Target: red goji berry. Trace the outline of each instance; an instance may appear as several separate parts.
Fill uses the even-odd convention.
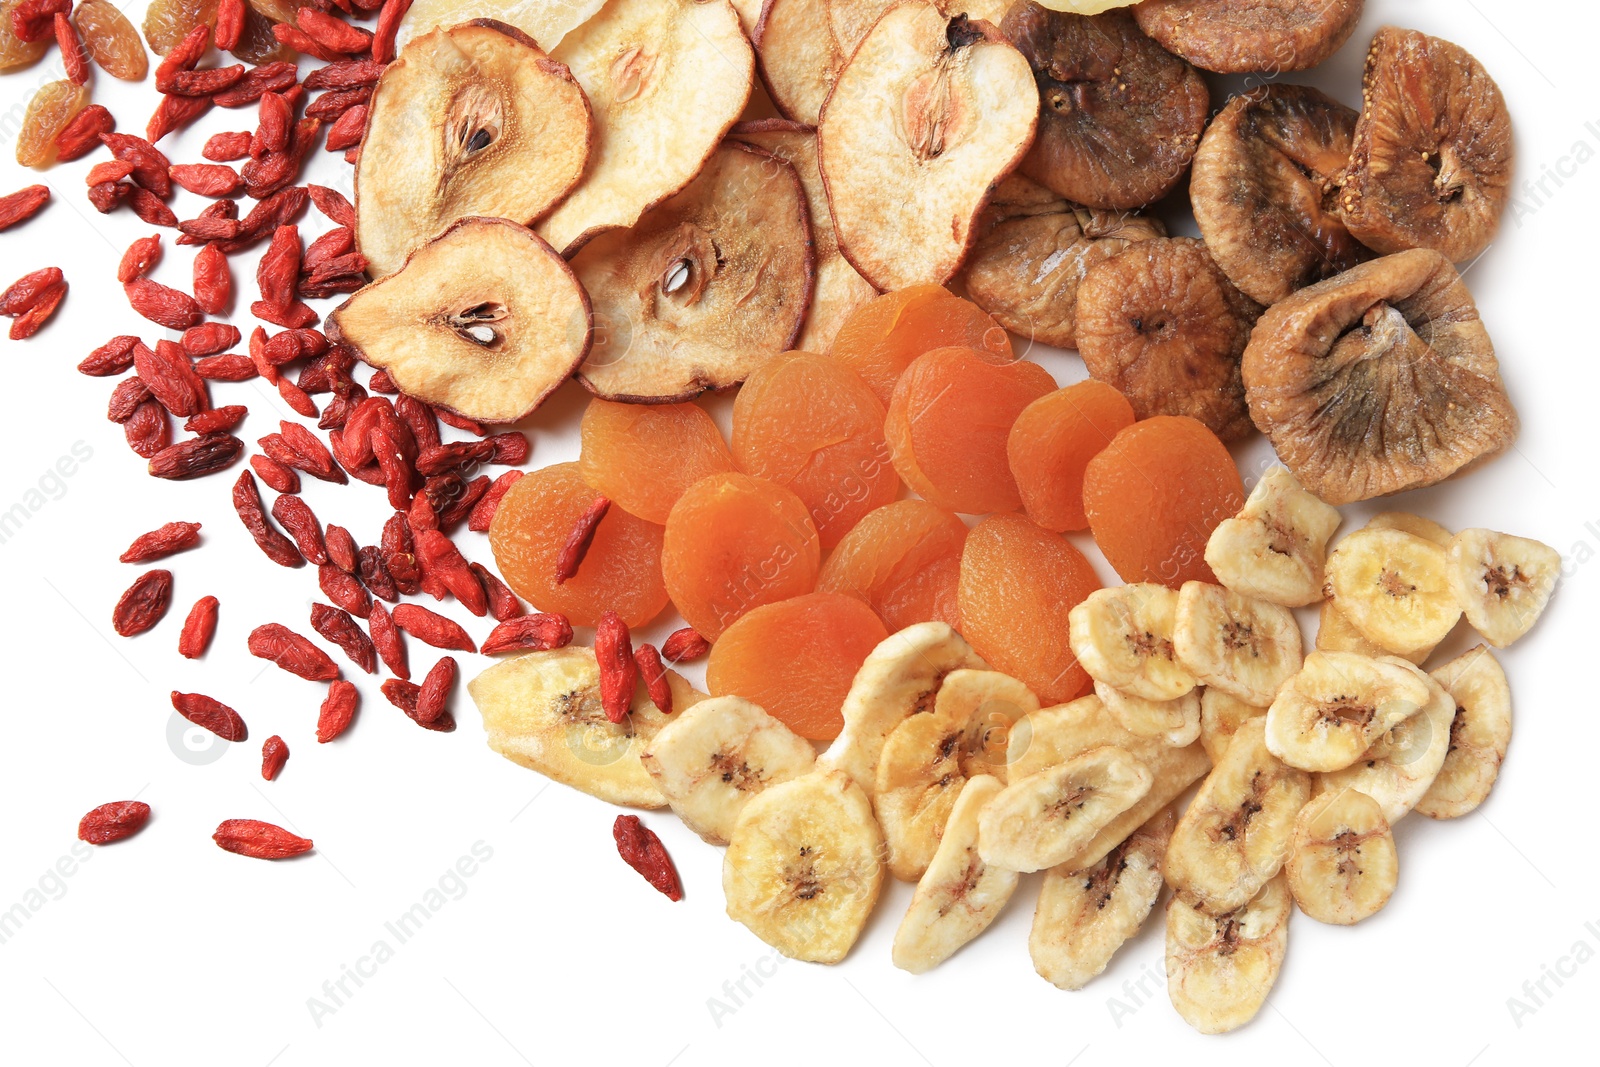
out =
[[[129,637],[148,631],[161,620],[170,605],[173,575],[170,571],[158,569],[141,574],[119,599],[113,611],[113,627],[120,636]]]
[[[118,281],[125,283],[146,275],[159,263],[162,255],[161,239],[159,234],[136,239],[125,251],[119,263],[117,275]]]
[[[211,30],[209,26],[194,25],[166,54],[157,68],[155,81],[158,91],[167,92],[172,78],[177,72],[193,69],[203,56],[210,42]]]
[[[493,435],[486,439],[493,447],[490,461],[496,464],[516,466],[526,461],[531,451],[531,446],[526,436],[519,432],[511,431]]]
[[[64,281],[64,274],[59,267],[45,267],[31,272],[18,279],[0,295],[0,315],[17,316],[26,312],[42,299],[52,287],[59,285]]]
[[[247,356],[235,354],[227,354],[202,358],[195,363],[194,368],[197,375],[204,379],[220,381],[237,382],[244,381],[257,376],[257,371],[253,363]]]
[[[69,162],[85,156],[101,145],[101,135],[113,132],[115,128],[115,120],[110,111],[100,104],[90,104],[77,114],[56,136],[57,162]]]
[[[172,691],[171,696],[172,705],[183,717],[231,742],[246,740],[247,732],[245,723],[236,711],[223,703],[203,694]]]
[[[186,619],[179,638],[178,648],[181,655],[190,659],[199,658],[205,653],[214,635],[218,617],[219,601],[215,596],[206,596],[197,601],[192,607]]]
[[[408,680],[410,676],[407,652],[399,631],[386,607],[381,603],[375,602],[367,621],[369,634],[376,651],[390,671],[398,678]]]
[[[50,35],[55,15],[71,11],[71,0],[22,0],[9,10],[12,35],[25,42],[39,41]]]
[[[341,680],[331,681],[328,693],[319,711],[316,736],[319,743],[328,743],[343,733],[352,722],[359,702],[359,691],[352,683]]]
[[[576,575],[592,543],[597,527],[609,509],[611,501],[603,496],[597,496],[591,504],[579,517],[557,557],[555,568],[556,581],[560,585]]]
[[[143,379],[136,374],[121,380],[113,390],[108,401],[107,416],[109,421],[120,424],[125,423],[134,415],[138,406],[152,399],[151,395]]]
[[[304,558],[312,564],[321,565],[328,561],[321,524],[308,504],[298,495],[280,494],[271,506],[271,514],[292,538]]]
[[[306,186],[309,197],[318,210],[333,222],[342,227],[351,228],[355,227],[355,214],[354,207],[344,195],[328,187],[313,184]]]
[[[393,403],[393,411],[406,424],[416,445],[418,471],[426,475],[436,473],[456,463],[447,461],[435,469],[425,469],[421,459],[422,454],[441,445],[439,424],[431,408],[426,404],[406,395],[401,395]]]
[[[327,122],[335,122],[353,108],[365,105],[370,101],[373,89],[369,87],[354,88],[328,91],[321,93],[306,109],[306,115]]]
[[[307,393],[287,378],[280,378],[276,385],[277,391],[292,410],[308,418],[315,418],[319,416],[319,411],[315,403]]]
[[[375,643],[356,623],[349,612],[336,607],[314,602],[310,614],[311,625],[320,636],[339,647],[352,662],[366,673],[377,673],[377,651]]]
[[[189,295],[142,276],[126,283],[124,289],[130,304],[135,311],[148,320],[171,329],[182,331],[199,324],[204,318],[203,308]]]
[[[173,415],[180,418],[186,418],[210,407],[209,398],[204,381],[195,372],[187,353],[175,342],[160,339],[153,350],[141,344],[135,348],[135,368],[153,396]]]
[[[371,50],[372,61],[376,64],[387,64],[395,59],[395,47],[398,28],[411,5],[411,0],[386,0],[381,9],[375,29]]]
[[[673,710],[672,692],[661,655],[653,645],[647,643],[641,645],[634,653],[634,659],[638,669],[638,679],[642,681],[651,700],[663,714],[670,714]]]
[[[481,617],[487,613],[487,596],[481,584],[459,551],[445,535],[436,530],[416,530],[414,534],[418,562],[424,575],[438,579],[473,615]]]
[[[253,858],[273,860],[288,858],[310,851],[314,846],[312,840],[301,837],[273,824],[247,819],[229,819],[220,823],[212,838],[225,851]]]
[[[457,677],[457,664],[453,657],[446,656],[438,660],[425,677],[417,696],[414,719],[421,724],[429,725],[437,721],[448,712],[447,702]]]
[[[417,705],[421,687],[411,682],[399,679],[389,679],[380,686],[380,690],[388,701],[401,710],[410,718],[426,729],[442,732],[452,732],[455,728],[455,721],[452,714],[446,711],[430,722],[423,722],[417,716]]]
[[[644,826],[639,817],[632,815],[618,815],[613,826],[613,836],[620,856],[655,888],[674,902],[682,900],[682,888],[677,872],[663,844],[655,833]]]
[[[230,88],[214,96],[213,101],[218,107],[235,108],[247,106],[256,102],[263,93],[271,91],[282,91],[294,85],[298,79],[297,64],[291,61],[275,61],[253,68]]]
[[[400,391],[386,370],[380,369],[374,371],[368,383],[369,389],[374,392],[391,395],[398,394]]]
[[[496,575],[484,565],[474,562],[469,566],[484,588],[489,604],[489,614],[500,623],[520,616],[525,612],[522,603],[513,591]]]
[[[397,627],[427,644],[440,649],[470,652],[476,652],[476,645],[463,628],[452,620],[417,605],[399,604],[391,611],[392,619]]]
[[[257,281],[263,302],[280,309],[288,309],[295,301],[295,284],[298,277],[301,259],[301,246],[297,225],[288,224],[277,227],[267,250],[263,255],[257,267]]]
[[[521,470],[512,470],[501,475],[493,481],[485,494],[473,508],[467,523],[468,529],[478,532],[488,532],[502,498],[523,475]]]
[[[301,566],[305,560],[295,543],[268,522],[260,493],[251,471],[247,470],[241,473],[233,488],[232,497],[234,508],[244,526],[267,557],[282,566],[293,568]]]
[[[119,182],[130,175],[134,169],[133,164],[122,160],[110,160],[98,163],[91,167],[86,176],[86,184],[92,187],[101,184]]]
[[[85,85],[89,80],[90,74],[87,52],[73,25],[66,14],[58,12],[54,15],[53,24],[54,34],[60,51],[65,72],[69,80],[76,85]]]
[[[594,650],[599,669],[599,684],[602,706],[608,720],[613,723],[620,723],[630,710],[638,678],[638,668],[633,653],[628,626],[615,611],[604,611],[596,627]]]
[[[251,141],[251,134],[247,132],[225,132],[212,135],[203,146],[201,154],[205,159],[215,162],[231,162],[248,157]]]
[[[122,423],[127,443],[134,452],[154,464],[175,447],[171,441],[171,425],[167,410],[151,396],[139,402],[126,420]],[[156,468],[152,465],[150,473],[155,474]]]
[[[242,36],[249,10],[245,0],[219,0],[212,40],[219,51],[230,51],[237,47]]]
[[[242,188],[242,179],[235,169],[225,164],[205,163],[174,165],[169,172],[174,182],[189,192],[208,197],[230,197]]]
[[[216,315],[227,313],[233,297],[233,283],[230,269],[226,258],[214,244],[206,244],[197,254],[193,264],[193,288],[196,300],[205,312]]]
[[[487,492],[491,483],[487,475],[481,475],[464,484],[460,484],[460,475],[451,475],[450,478],[457,484],[452,487],[452,497],[447,506],[440,510],[437,517],[439,531],[446,533],[452,532],[468,519],[472,510]]]
[[[298,27],[329,52],[355,55],[367,51],[373,36],[369,33],[313,8],[307,7],[299,10],[295,16]]]
[[[294,113],[286,97],[278,93],[264,93],[258,102],[258,123],[252,138],[249,154],[251,158],[258,159],[270,153],[282,152],[287,148],[294,123]]]
[[[188,418],[184,424],[184,429],[191,433],[206,433],[233,430],[248,413],[248,409],[241,405],[229,405],[200,412]]]
[[[289,750],[287,745],[279,735],[273,735],[264,742],[262,752],[262,765],[261,772],[263,779],[270,781],[275,779],[286,763],[289,756]]]
[[[50,200],[50,191],[47,185],[33,185],[0,198],[0,232],[28,219],[39,212]]]
[[[168,134],[186,128],[211,109],[213,101],[208,95],[180,95],[175,92],[164,95],[147,123],[146,138],[153,144]]]
[[[133,365],[134,357],[134,348],[139,342],[139,338],[131,335],[122,335],[113,338],[90,353],[77,367],[80,373],[92,376],[106,376],[121,373]]]
[[[324,480],[342,483],[346,481],[342,471],[334,461],[326,446],[313,434],[299,423],[283,420],[280,424],[280,431],[285,442],[306,464],[298,468]]]
[[[163,558],[192,548],[199,544],[202,524],[198,522],[175,521],[167,523],[134,539],[130,546],[119,557],[120,562],[137,564]]]
[[[358,568],[357,573],[360,580],[375,597],[391,603],[398,601],[399,591],[383,562],[381,549],[376,546],[367,546],[359,549],[357,553]]]
[[[170,160],[149,141],[132,134],[110,132],[101,135],[100,139],[112,152],[114,157],[132,164],[133,168],[130,176],[135,183],[163,200],[171,195]]]
[[[357,546],[351,534],[344,528],[330,523],[326,529],[324,540],[329,560],[347,573],[354,574],[358,570]]]
[[[78,827],[78,839],[91,844],[100,845],[125,839],[138,833],[147,823],[151,814],[151,808],[147,803],[136,801],[117,801],[98,806],[83,816]]]
[[[683,627],[669,635],[662,645],[662,654],[668,662],[675,663],[698,660],[706,655],[710,649],[710,642],[693,627]]]
[[[573,640],[573,632],[570,622],[563,615],[552,613],[536,613],[503,622],[494,629],[480,646],[480,652],[486,655],[510,651],[542,651],[564,647]]]
[[[142,187],[130,187],[128,194],[128,202],[135,215],[149,225],[176,227],[178,223],[176,215],[157,195]]]
[[[445,408],[436,406],[433,410],[441,422],[479,437],[489,436],[485,427],[475,421],[464,417]]]
[[[179,342],[190,357],[197,358],[217,354],[223,352],[239,343],[241,336],[237,328],[228,324],[212,322],[199,325],[185,331]]]
[[[8,335],[11,340],[23,340],[34,335],[54,313],[67,292],[67,283],[61,282],[50,287],[25,311],[14,320]]]
[[[340,608],[359,618],[365,618],[371,613],[372,597],[359,579],[330,563],[324,563],[318,568],[319,586],[324,594]]]
[[[151,476],[172,480],[182,480],[211,474],[231,466],[242,454],[244,446],[241,440],[228,433],[208,433],[165,447],[149,458],[147,469]],[[165,411],[157,405],[153,405],[165,420]]]
[[[331,680],[339,677],[339,668],[328,655],[304,637],[280,624],[268,623],[257,627],[249,634],[248,645],[250,653],[256,657],[272,661],[285,670],[307,680]]]
[[[344,111],[330,126],[324,142],[326,151],[333,152],[343,151],[359,145],[363,139],[370,107],[366,104],[358,104]]]

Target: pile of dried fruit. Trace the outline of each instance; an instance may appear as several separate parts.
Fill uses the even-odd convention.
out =
[[[116,268],[131,309],[172,336],[112,338],[78,365],[85,375],[120,376],[107,410],[155,478],[203,478],[242,459],[244,405],[213,405],[210,384],[265,378],[302,417],[262,437],[231,491],[238,518],[273,563],[317,568],[310,626],[422,728],[450,731],[458,662],[445,654],[414,684],[407,639],[450,652],[512,655],[468,683],[495,751],[609,803],[672,810],[724,855],[727,912],[790,957],[832,963],[847,955],[875,905],[885,872],[918,885],[893,945],[894,964],[915,973],[937,966],[992,923],[1027,873],[1045,871],[1029,947],[1040,975],[1069,990],[1094,978],[1168,887],[1168,991],[1181,1016],[1205,1033],[1242,1026],[1261,1006],[1282,963],[1292,902],[1317,921],[1350,924],[1381,909],[1397,881],[1393,824],[1410,811],[1455,818],[1483,802],[1510,741],[1510,690],[1483,646],[1427,673],[1420,667],[1463,617],[1495,648],[1526,634],[1552,594],[1560,557],[1538,542],[1389,512],[1329,547],[1344,504],[1438,483],[1506,449],[1518,424],[1470,293],[1454,267],[1488,246],[1508,194],[1511,122],[1493,79],[1461,48],[1410,30],[1382,29],[1370,45],[1359,113],[1312,89],[1276,82],[1232,98],[1213,118],[1205,72],[1285,72],[1321,63],[1354,32],[1361,0],[976,3],[870,0],[574,0],[519,8],[516,25],[483,17],[481,0],[154,0],[143,24],[163,101],[140,138],[88,99],[93,68],[138,81],[149,69],[137,32],[105,0],[0,0],[0,71],[37,62],[54,40],[69,77],[37,92],[18,141],[18,161],[39,168],[106,150],[87,170],[88,199],[103,213],[123,206],[196,249],[192,293],[154,281],[161,236],[135,240]],[[352,724],[360,693],[321,644],[268,620],[250,631],[250,653],[327,687],[315,737],[328,743]],[[578,460],[523,472],[530,442],[511,429],[572,376],[590,390]],[[301,476],[380,489],[393,511],[371,545],[318,518],[299,495]],[[0,295],[15,340],[41,330],[68,293],[61,270],[45,266]],[[254,129],[212,135],[199,162],[174,164],[156,144],[214,108],[256,107]],[[672,900],[683,891],[661,841],[633,815],[613,826],[620,855]],[[149,632],[171,606],[172,572],[142,573],[113,609],[118,634]],[[277,860],[313,847],[276,825],[230,818],[214,835],[222,849]],[[1080,351],[1090,379],[1065,387],[1015,352],[1009,333]],[[247,738],[243,717],[210,695],[173,692],[178,713],[231,742]],[[138,833],[150,809],[130,800],[90,811],[79,836],[102,844]],[[200,544],[199,523],[172,522],[137,539],[121,559],[152,563]],[[354,166],[356,199],[297,180],[318,141]],[[249,336],[226,321],[236,298],[229,256],[262,245]],[[1282,458],[1248,493],[1226,445],[1260,429]],[[1186,179],[1200,239],[1172,236],[1146,209]],[[220,603],[201,597],[181,626],[180,655],[205,655]],[[42,211],[51,193],[36,185],[0,199],[0,231]],[[458,621],[408,600],[425,594],[499,623],[480,645]],[[656,648],[630,636],[671,605],[689,623]],[[729,440],[694,397],[738,385]],[[501,576],[465,557],[451,538],[462,528],[487,534]],[[1086,532],[1125,584],[1109,589],[1066,534]],[[213,201],[191,220],[168,207],[175,186]],[[263,778],[279,775],[290,747],[276,735],[263,745]],[[1292,609],[1315,605],[1322,615],[1310,655]],[[705,694],[669,668],[708,655]],[[334,225],[307,245],[299,230],[308,203]],[[307,302],[349,294],[326,320]],[[762,117],[757,78],[783,118]]]

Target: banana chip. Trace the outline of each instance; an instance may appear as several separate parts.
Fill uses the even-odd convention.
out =
[[[1192,691],[1196,680],[1174,657],[1173,636],[1178,600],[1177,594],[1167,587],[1148,582],[1095,591],[1069,612],[1068,641],[1081,666],[1095,681],[1129,695],[1152,701],[1172,701]]]
[[[1303,488],[1287,468],[1278,465],[1266,471],[1237,516],[1219,523],[1208,541],[1204,558],[1223,586],[1242,595],[1289,607],[1306,606],[1322,599],[1328,540],[1341,523],[1340,513]]]
[[[1219,689],[1245,702],[1261,706],[1270,705],[1283,683],[1300,669],[1303,650],[1299,625],[1289,608],[1251,598],[1209,583],[1186,581],[1179,594],[1174,644],[1179,661],[1204,685]]]
[[[1421,711],[1402,721],[1372,745],[1357,762],[1344,769],[1319,775],[1318,793],[1348,789],[1358,790],[1377,800],[1392,827],[1421,800],[1439,774],[1449,747],[1457,702],[1434,679],[1394,657],[1386,661],[1409,669],[1429,687],[1430,698]]]
[[[1237,729],[1247,721],[1265,716],[1268,709],[1248,704],[1218,689],[1206,688],[1201,697],[1200,741],[1213,764],[1220,762]]]
[[[1082,852],[1106,826],[1148,794],[1154,778],[1149,770],[1126,750],[1113,747],[1095,748],[1061,764],[1013,783],[987,805],[980,816],[979,854],[986,863],[1021,872],[1030,872],[1055,866]]]
[[[1393,834],[1376,800],[1356,790],[1323,793],[1306,804],[1295,821],[1292,852],[1285,866],[1288,886],[1301,910],[1317,921],[1339,925],[1352,925],[1384,908],[1398,883],[1398,860]]]
[[[1469,623],[1496,649],[1509,646],[1531,629],[1548,604],[1563,565],[1559,552],[1537,541],[1482,529],[1469,529],[1456,534],[1448,549],[1449,584]]]
[[[1183,1020],[1203,1034],[1221,1034],[1238,1028],[1253,1019],[1267,998],[1280,972],[1286,951],[1291,902],[1283,877],[1269,881],[1249,903],[1223,916],[1212,916],[1189,905],[1181,897],[1172,899],[1167,912],[1167,971],[1169,998]]]
[[[1456,706],[1450,730],[1450,747],[1438,774],[1414,809],[1434,819],[1456,818],[1471,812],[1486,799],[1496,780],[1511,739],[1512,725],[1511,693],[1503,670],[1488,649],[1480,645],[1433,671],[1431,676],[1452,698]]]
[[[1328,586],[1339,610],[1365,638],[1390,653],[1400,655],[1435,646],[1452,630],[1463,612],[1453,589],[1445,550],[1424,538],[1397,529],[1367,528],[1349,535],[1334,548],[1327,565]]]
[[[1323,600],[1320,608],[1318,629],[1315,640],[1315,646],[1318,650],[1330,652],[1347,652],[1374,658],[1397,655],[1366,639],[1339,610],[1334,599]],[[1418,666],[1422,665],[1434,650],[1434,646],[1427,647],[1398,655]]]
[[[1289,680],[1269,709],[1266,718],[1266,744],[1273,754],[1289,765],[1311,772],[1337,771],[1351,765],[1389,730],[1421,710],[1433,696],[1413,667],[1394,658],[1374,659],[1347,653],[1312,652],[1299,673]]]
[[[1200,695],[1195,689],[1173,700],[1151,700],[1121,692],[1097,681],[1094,686],[1095,694],[1124,727],[1138,736],[1156,739],[1167,745],[1180,748],[1195,742],[1200,736]]]

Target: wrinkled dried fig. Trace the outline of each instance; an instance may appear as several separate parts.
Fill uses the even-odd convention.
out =
[[[1167,49],[1201,68],[1219,73],[1283,72],[1303,70],[1318,65],[1339,49],[1353,32],[1363,12],[1363,0],[1144,0],[1133,11],[1142,29]]]
[[[1357,113],[1310,87],[1274,83],[1234,97],[1208,127],[1194,159],[1189,195],[1205,243],[1225,274],[1251,298],[1268,305],[1309,284],[1342,272],[1373,255],[1348,232],[1337,214],[1335,178],[1348,162]]]
[[[1468,290],[1449,261],[1431,250],[1413,250],[1377,259],[1302,290],[1273,305],[1257,324],[1243,358],[1242,370],[1251,416],[1304,487],[1326,502],[1337,505],[1435,484],[1468,466],[1503,451],[1517,435],[1517,417],[1503,385],[1491,342]]]
[[[1140,242],[1090,269],[1078,289],[1078,347],[1091,376],[1122,391],[1141,420],[1158,415],[1185,415],[1200,421],[1225,442],[1241,438],[1251,431],[1239,363],[1262,308],[1229,282],[1199,239],[1164,238]]]
[[[1514,151],[1511,119],[1499,88],[1479,62],[1459,46],[1418,32],[1386,27],[1375,36],[1367,58],[1363,84],[1363,108],[1348,166],[1340,177],[1339,206],[1347,227],[1360,241],[1382,254],[1429,247],[1457,264],[1474,258],[1492,242],[1510,193]]]
[[[714,152],[697,178],[681,191],[644,215],[633,228],[605,232],[586,244],[570,262],[593,303],[596,332],[593,347],[579,371],[580,381],[595,394],[611,400],[650,403],[675,402],[740,382],[757,362],[791,347],[806,314],[813,283],[812,241],[804,194],[794,168],[776,156],[737,141],[729,141]]]
[[[1088,208],[1064,200],[1050,190],[1015,173],[1000,184],[984,215],[987,231],[968,256],[963,274],[968,296],[1012,333],[1041,343],[1069,349],[1076,347],[1076,311],[1078,286],[1090,268],[1137,242],[1165,236],[1165,227],[1156,219],[1122,212]]]
[[[1074,202],[1097,208],[1127,209],[1147,205],[1170,191],[1185,175],[1209,115],[1209,92],[1198,71],[1145,36],[1127,11],[1115,10],[1093,17],[1055,12],[1029,0],[1020,0],[1001,22],[1004,35],[1023,53],[1033,71],[1040,103],[1039,125],[1032,149],[1021,166],[1023,173]]]

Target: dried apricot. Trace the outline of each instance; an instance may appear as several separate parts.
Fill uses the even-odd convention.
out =
[[[790,352],[765,360],[742,386],[733,409],[732,443],[735,460],[742,471],[791,488],[808,507],[824,548],[834,547],[866,514],[896,499],[900,486],[884,436],[885,407],[858,374],[838,361],[811,353]]]
[[[1155,582],[1177,589],[1186,581],[1217,582],[1204,557],[1205,546],[1216,526],[1242,508],[1244,495],[1241,478],[1230,454],[1216,435],[1196,420],[1183,416],[1159,416],[1135,423],[1118,433],[1107,448],[1089,462],[1084,479],[1084,505],[1091,531],[1107,561],[1126,582]]]
[[[670,598],[689,624],[713,642],[736,620],[756,607],[813,592],[820,563],[820,539],[805,505],[794,492],[774,483],[739,473],[722,473],[705,477],[684,492],[672,509],[666,524],[662,553],[662,571]]]
[[[89,102],[88,89],[63,79],[42,85],[28,105],[16,144],[16,160],[22,165],[34,168],[48,167],[56,161],[58,151],[57,136]]]
[[[1039,365],[972,348],[940,348],[916,359],[900,378],[888,407],[885,433],[895,468],[908,485],[924,498],[947,510],[973,514],[1014,511],[1022,502],[1007,460],[1007,438],[1016,419],[1029,404],[1055,389],[1054,379]]]
[[[1028,405],[1014,423],[1007,441],[1007,455],[1027,516],[1043,528],[1056,532],[1087,529],[1088,523],[1083,504],[1084,471],[1090,460],[1107,446],[1117,434],[1136,420],[1130,402],[1113,386],[1091,379],[1049,393]]]
[[[892,632],[920,622],[939,620],[958,627],[957,588],[962,550],[968,534],[967,526],[955,515],[923,500],[911,499],[893,502],[866,515],[835,547],[822,567],[817,584],[818,591],[847,594],[866,602]]]
[[[1003,328],[980,308],[937,285],[918,285],[883,294],[861,306],[840,326],[829,354],[855,370],[885,405],[889,403],[896,381],[911,362],[932,349],[950,346],[981,348],[1010,359],[1013,355],[1010,340]]]
[[[115,5],[106,0],[82,0],[72,17],[87,49],[96,64],[115,78],[132,81],[142,81],[148,70],[148,61],[143,43],[132,24]]]
[[[220,0],[152,0],[146,11],[142,26],[145,39],[152,51],[164,57],[199,24],[214,25]]]
[[[1102,586],[1090,563],[1071,543],[1020,515],[994,515],[977,525],[967,538],[960,565],[959,602],[961,633],[991,666],[1024,682],[1046,706],[1070,701],[1086,691],[1091,683],[1068,643],[1068,617],[1072,608]]]
[[[3,0],[0,4],[0,73],[27,66],[39,60],[48,49],[54,38],[46,36],[32,41],[24,41],[16,35],[12,23],[12,11],[22,0]]]
[[[858,669],[874,648],[888,637],[888,630],[871,608],[854,598],[835,593],[817,592],[758,607],[734,622],[713,645],[706,671],[707,689],[715,696],[736,695],[754,702],[802,736],[816,741],[836,738],[843,724],[841,706]]]
[[[734,470],[733,456],[708,412],[692,403],[657,405],[624,404],[596,398],[589,403],[581,422],[581,447],[579,467],[585,481],[624,510],[653,523],[664,524],[674,504],[687,488],[710,474]]]
[[[589,548],[575,575],[562,583],[557,581],[557,559],[577,522],[595,500],[596,492],[582,479],[576,463],[568,462],[532,471],[516,482],[501,500],[488,534],[500,573],[513,590],[541,611],[562,613],[574,624],[593,627],[605,610],[615,611],[630,627],[647,623],[665,607],[668,598],[661,574],[663,528],[613,507],[598,524]]]

